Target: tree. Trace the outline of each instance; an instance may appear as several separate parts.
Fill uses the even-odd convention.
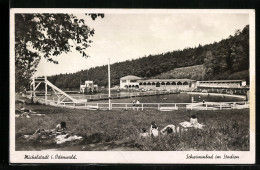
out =
[[[46,60],[55,64],[59,64],[53,57],[61,54],[70,52],[72,47],[82,54],[83,57],[89,57],[85,52],[88,47],[90,47],[90,43],[92,42],[89,38],[94,35],[94,29],[89,28],[85,23],[84,19],[79,19],[75,16],[71,14],[43,14],[36,13],[32,14],[15,14],[15,83],[16,91],[24,90],[24,87],[26,87],[35,71],[42,57],[46,59]],[[103,18],[105,14],[86,14],[94,20],[99,16]]]
[[[211,51],[208,51],[204,60],[204,65],[205,71],[204,75],[205,79],[209,79],[213,77],[214,75],[214,70],[215,64],[214,66],[215,62],[215,55],[214,57]]]

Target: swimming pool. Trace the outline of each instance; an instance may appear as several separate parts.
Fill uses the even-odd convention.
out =
[[[235,97],[225,96],[220,95],[218,96],[209,94],[209,95],[189,94],[185,93],[182,93],[178,94],[173,94],[157,95],[153,96],[135,97],[127,98],[115,99],[111,99],[111,102],[114,103],[130,103],[134,100],[138,100],[142,103],[191,103],[192,101],[192,96],[194,102],[202,102],[203,100],[206,102],[229,102],[244,101],[244,99]],[[106,103],[109,101],[107,100],[101,100],[97,101],[88,101],[91,103]]]

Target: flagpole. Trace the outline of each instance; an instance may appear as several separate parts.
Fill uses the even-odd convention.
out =
[[[110,58],[108,58],[108,83],[109,97],[108,95],[109,99],[109,110],[111,110],[111,99],[110,86]]]

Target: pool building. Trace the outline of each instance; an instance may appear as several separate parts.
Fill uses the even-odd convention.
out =
[[[212,80],[208,81],[197,81],[197,87],[201,87],[204,88],[202,87],[211,88],[238,88],[245,87],[246,85],[246,81],[240,80]]]
[[[143,89],[156,90],[187,90],[195,87],[196,80],[186,79],[148,79],[146,80],[140,80],[136,81],[139,83],[139,88]]]
[[[120,88],[123,89],[130,89],[128,88],[135,89],[158,90],[190,90],[196,88],[242,88],[246,86],[246,81],[242,80],[217,80],[203,81],[199,81],[188,79],[146,79],[139,77],[131,75],[127,75],[129,76],[122,77],[120,80]]]
[[[122,89],[135,88],[139,88],[139,83],[136,81],[143,79],[140,77],[135,76],[131,75],[130,75],[120,78],[120,88]]]
[[[143,78],[131,75],[123,77],[120,80],[120,88],[123,89],[129,89],[127,88],[136,89],[157,90],[174,90],[179,89],[186,90],[184,89],[194,88],[195,86],[196,81],[195,80],[187,79],[143,79]]]
[[[93,81],[85,81],[84,84],[80,85],[80,92],[84,93],[85,92],[91,92],[98,91],[98,85],[94,84]]]

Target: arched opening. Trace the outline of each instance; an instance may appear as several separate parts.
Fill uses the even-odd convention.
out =
[[[128,88],[128,86],[126,85],[123,87]]]
[[[139,85],[134,86],[137,88],[139,88]]]
[[[150,81],[149,83],[148,81],[147,85],[151,85]]]
[[[188,85],[188,82],[184,82],[183,85]]]
[[[158,81],[156,84],[156,87],[160,87],[160,83]]]
[[[162,82],[161,85],[165,85],[165,82]]]
[[[178,82],[177,85],[182,85],[182,83],[180,82]]]
[[[141,83],[140,81],[139,85],[143,85],[142,81]]]
[[[146,82],[144,82],[143,85],[146,85]]]
[[[170,85],[170,82],[167,82],[166,85]]]
[[[152,85],[155,85],[155,82],[152,82]]]
[[[176,85],[176,82],[172,82],[172,85]]]

